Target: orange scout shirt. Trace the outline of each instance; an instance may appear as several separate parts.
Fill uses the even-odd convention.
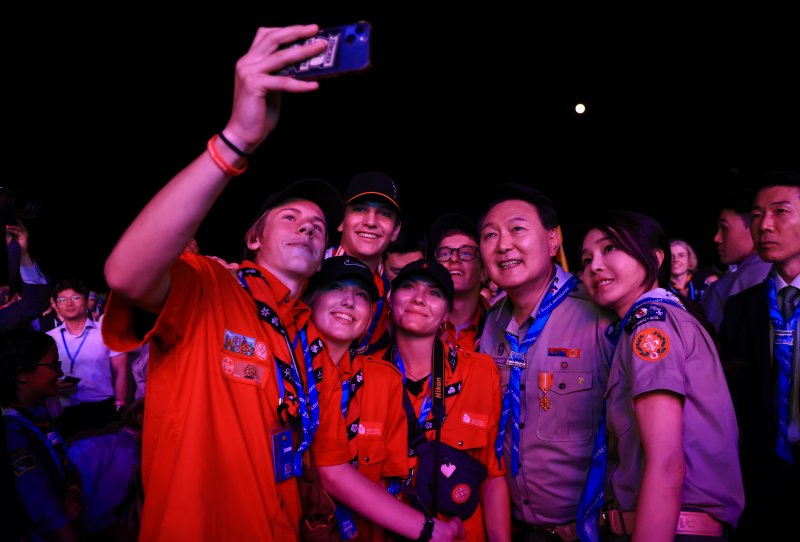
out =
[[[445,398],[446,420],[441,429],[441,441],[453,447],[467,452],[486,466],[489,478],[505,475],[504,467],[499,462],[494,450],[502,404],[499,372],[492,358],[483,354],[445,347]],[[468,542],[486,540],[482,503],[464,524]],[[418,416],[424,400],[430,390],[430,378],[426,380],[420,395],[409,394],[415,412]],[[393,346],[382,353],[382,359],[390,360],[394,354]],[[435,429],[427,432],[428,440],[435,440]],[[410,467],[416,467],[416,458],[408,458]]]
[[[350,398],[347,414],[347,435],[350,442],[351,459],[361,473],[382,487],[386,485],[383,480],[394,477],[407,477],[409,473],[406,417],[402,407],[403,382],[400,372],[392,365],[380,359],[367,356],[358,356],[351,361],[349,355],[345,355],[337,367],[340,383],[349,380]],[[358,514],[354,514],[358,533],[358,540],[378,542],[386,539],[383,528],[367,520]]]
[[[104,340],[124,351],[150,340],[150,358],[147,381],[142,460],[145,501],[140,540],[255,540],[289,542],[298,540],[300,505],[296,478],[276,483],[273,464],[272,435],[282,429],[277,413],[278,397],[275,356],[288,363],[291,359],[283,336],[258,318],[253,298],[226,268],[202,256],[183,254],[171,269],[171,288],[165,304],[152,327],[145,335],[135,335],[154,319],[125,302],[121,297],[112,295],[104,321]],[[332,376],[320,388],[320,423],[312,448],[318,465],[346,464],[350,456],[339,405],[341,390]],[[289,290],[267,271],[245,261],[242,266],[258,268],[267,280],[247,279],[254,296],[276,310],[291,339],[308,322],[310,311],[303,303],[289,299]],[[321,346],[318,334],[309,321],[308,342]],[[296,357],[305,382],[304,360],[299,344]],[[313,360],[317,377],[322,376],[320,355]]]
[[[480,340],[488,310],[488,304],[483,296],[480,296],[478,306],[470,324],[461,329],[457,329],[449,320],[445,322],[445,329],[449,342],[463,350],[476,352],[479,350]]]

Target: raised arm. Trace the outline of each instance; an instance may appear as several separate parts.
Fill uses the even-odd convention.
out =
[[[158,312],[165,300],[169,289],[169,269],[190,241],[212,205],[231,178],[212,158],[209,152],[204,152],[174,177],[145,207],[121,237],[105,264],[105,277],[110,287],[142,308]],[[282,28],[260,28],[249,50],[237,63],[232,115],[222,133],[231,143],[245,153],[252,153],[275,127],[278,119],[280,91],[305,92],[315,90],[319,84],[270,74],[287,65],[315,55],[325,48],[324,42],[279,50],[280,45],[314,35],[318,29],[315,24]],[[222,161],[235,168],[241,169],[246,161],[226,144],[217,139],[215,149]]]

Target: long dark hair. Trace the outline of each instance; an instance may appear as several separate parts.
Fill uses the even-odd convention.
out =
[[[658,285],[665,288],[669,287],[671,271],[671,257],[669,239],[660,223],[651,217],[633,212],[623,211],[609,211],[598,215],[583,224],[581,239],[592,229],[596,229],[600,231],[617,247],[640,263],[645,268],[645,277],[641,286],[649,286],[657,281]],[[660,266],[655,251],[660,250],[663,254],[664,258]],[[578,261],[583,262],[579,256]]]

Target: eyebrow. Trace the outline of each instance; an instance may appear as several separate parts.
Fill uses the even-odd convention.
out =
[[[503,221],[505,224],[516,222],[523,222],[527,223],[531,221],[523,216],[512,216],[512,217]],[[493,222],[484,222],[481,227],[481,231],[491,226],[496,227],[496,222],[492,221]]]
[[[287,211],[291,211],[302,215],[302,211],[300,209],[292,207],[285,207],[279,210],[279,212]],[[316,215],[313,215],[312,219],[320,222],[325,222],[324,217],[314,214]]]

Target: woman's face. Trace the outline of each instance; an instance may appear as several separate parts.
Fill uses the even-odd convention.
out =
[[[344,279],[335,281],[315,294],[310,304],[312,311],[312,320],[319,331],[326,339],[349,343],[363,334],[369,322],[372,310],[372,305],[368,291],[357,279]]]
[[[592,229],[587,234],[582,244],[581,258],[583,265],[582,280],[593,300],[599,305],[612,310],[622,318],[641,294],[651,289],[642,285],[646,275],[644,266],[628,254],[613,244],[604,233],[597,229]]]
[[[39,360],[36,364],[33,371],[22,373],[18,376],[18,380],[21,386],[25,386],[27,391],[33,394],[40,399],[57,396],[59,391],[58,381],[64,374],[61,369],[57,348],[53,345],[46,355]]]
[[[420,336],[436,336],[441,325],[447,317],[449,312],[449,302],[443,291],[436,285],[422,278],[416,279],[412,278],[403,282],[391,291],[391,317],[395,329],[410,334]]]
[[[676,243],[672,243],[670,246],[672,261],[671,274],[674,276],[683,275],[689,271],[689,254],[687,250],[683,245]]]

